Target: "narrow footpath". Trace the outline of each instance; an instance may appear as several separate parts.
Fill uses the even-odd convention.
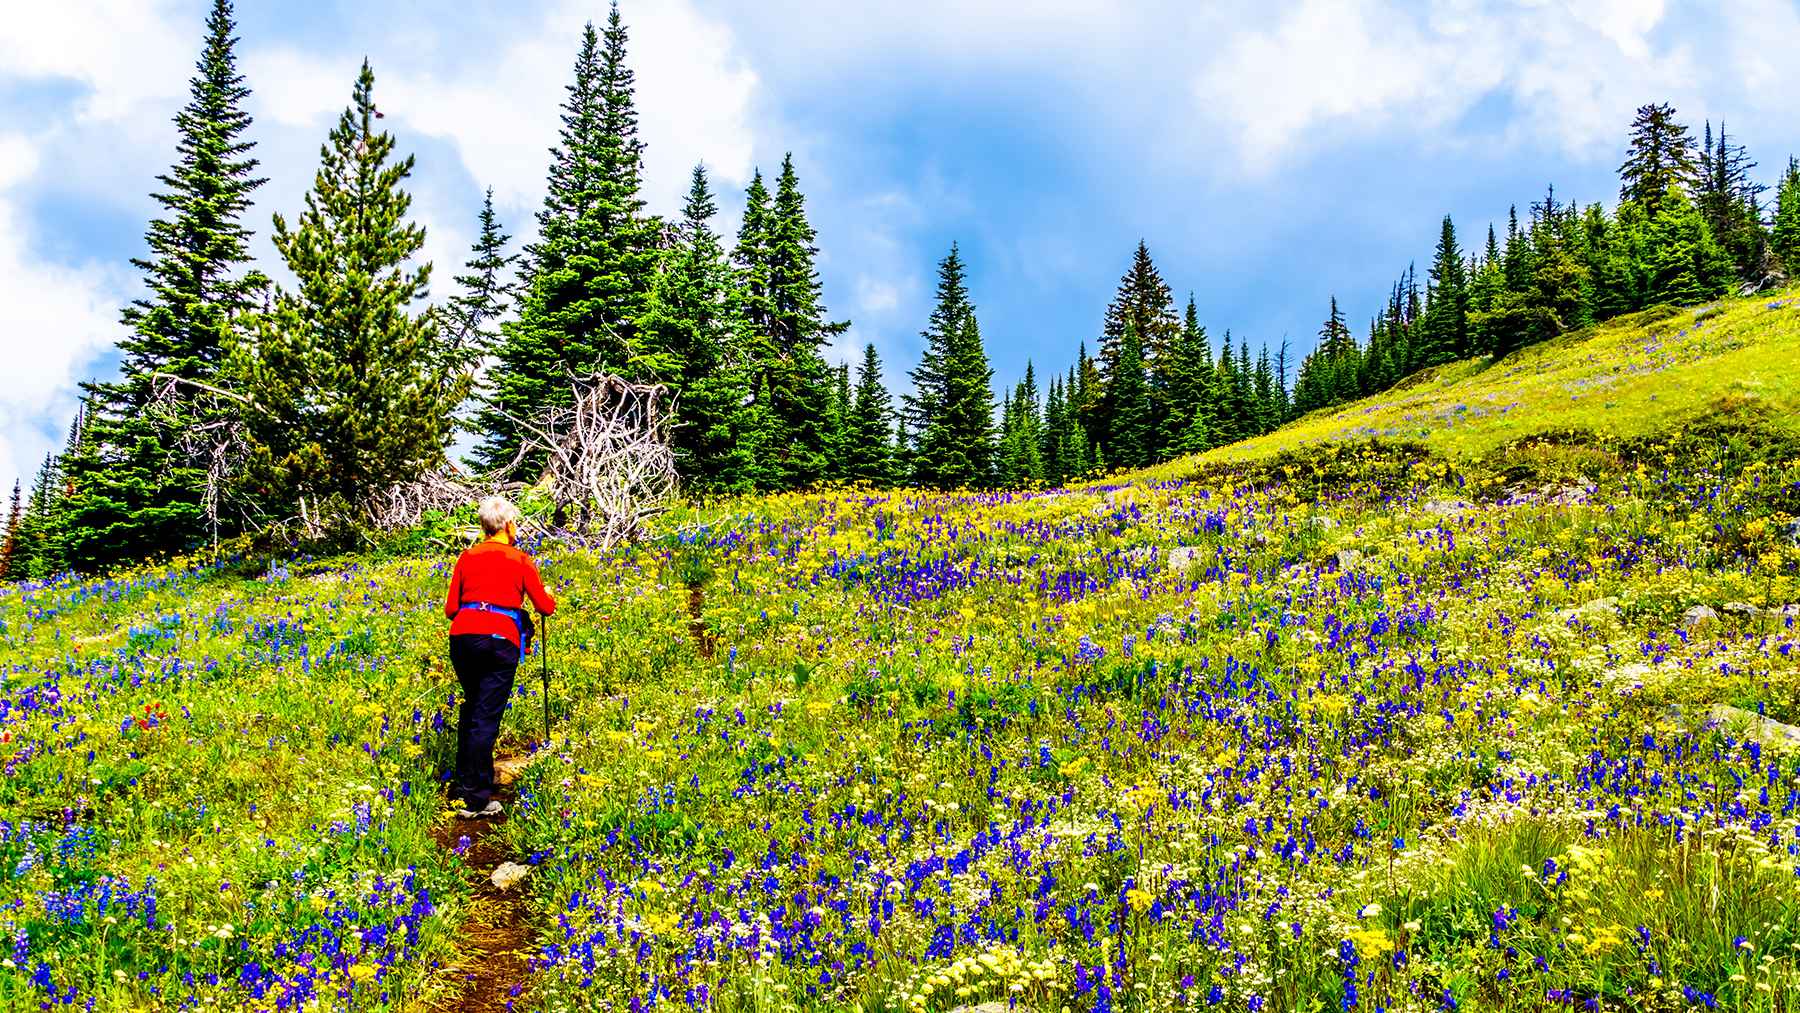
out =
[[[456,938],[464,956],[445,971],[451,994],[432,1006],[440,1013],[516,1013],[527,1008],[522,1000],[530,971],[528,957],[531,944],[526,885],[519,882],[504,890],[493,884],[492,873],[504,862],[516,860],[507,850],[501,828],[510,817],[515,795],[512,785],[528,757],[499,755],[495,761],[497,795],[508,812],[497,819],[442,819],[433,825],[430,836],[439,848],[453,852],[465,836],[469,842],[462,858],[469,871],[470,898]]]

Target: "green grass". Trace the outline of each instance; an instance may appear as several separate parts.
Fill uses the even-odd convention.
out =
[[[1468,360],[1426,371],[1375,397],[1310,414],[1276,432],[1210,452],[1201,461],[1251,461],[1279,451],[1335,441],[1418,441],[1441,453],[1467,460],[1534,434],[1574,429],[1614,440],[1663,432],[1682,420],[1701,417],[1722,403],[1760,406],[1790,431],[1800,432],[1800,288],[1781,293],[1725,301],[1702,308],[1663,307],[1623,317],[1522,350],[1500,360]]]

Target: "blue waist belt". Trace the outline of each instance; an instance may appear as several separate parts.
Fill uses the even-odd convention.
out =
[[[522,609],[515,609],[484,602],[464,602],[459,605],[459,613],[463,610],[472,610],[486,612],[505,616],[513,620],[518,629],[522,652],[529,653],[534,631],[534,627],[530,619]]]

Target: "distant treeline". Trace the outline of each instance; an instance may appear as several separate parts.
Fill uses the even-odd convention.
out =
[[[522,480],[538,473],[523,430],[536,413],[571,400],[570,378],[603,372],[666,385],[675,395],[674,451],[686,489],[697,497],[807,488],[839,482],[981,488],[1058,484],[1113,468],[1140,466],[1266,432],[1298,414],[1382,390],[1414,371],[1473,354],[1495,354],[1655,302],[1698,302],[1800,262],[1800,171],[1790,159],[1769,223],[1748,155],[1721,130],[1697,145],[1666,104],[1639,110],[1616,209],[1558,203],[1553,191],[1467,256],[1448,217],[1423,287],[1408,268],[1363,342],[1354,338],[1334,298],[1317,346],[1291,371],[1289,348],[1210,339],[1191,296],[1182,313],[1141,241],[1089,351],[1084,340],[1067,371],[1044,378],[1029,363],[1023,381],[997,398],[962,258],[954,244],[938,266],[938,292],[909,390],[896,404],[872,344],[855,365],[827,363],[826,348],[850,326],[827,313],[799,176],[789,156],[771,182],[755,173],[734,238],[713,230],[718,207],[705,169],[697,166],[679,218],[650,215],[641,196],[643,159],[625,29],[616,3],[603,29],[587,26],[579,42],[533,243],[515,254],[487,196],[471,255],[442,304],[427,303],[431,266],[414,260],[425,240],[404,186],[414,164],[380,126],[371,67],[364,63],[297,218],[273,217],[272,246],[295,280],[278,286],[254,269],[245,215],[260,184],[229,0],[214,0],[188,103],[174,117],[180,140],[146,233],[145,294],[122,312],[121,375],[88,385],[62,452],[46,458],[28,493],[16,484],[0,560],[0,577],[27,580],[173,553],[310,512],[353,526],[378,493],[443,467],[459,430],[478,441],[469,469]]]

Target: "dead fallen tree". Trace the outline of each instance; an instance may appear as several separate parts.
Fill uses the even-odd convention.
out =
[[[674,401],[660,384],[634,384],[613,375],[570,378],[568,404],[548,406],[530,418],[508,417],[522,437],[516,457],[510,463],[487,473],[470,473],[447,460],[416,478],[372,491],[353,507],[359,527],[384,533],[418,526],[429,514],[451,511],[491,494],[548,499],[553,517],[532,526],[602,549],[644,536],[650,520],[668,508],[678,492],[678,478],[670,442]],[[206,485],[201,497],[214,537],[248,455],[246,431],[236,412],[213,412],[207,425],[181,425],[183,403],[196,398],[226,399],[241,409],[250,402],[230,391],[166,375],[157,379],[156,404],[173,432],[170,453],[204,470]],[[325,517],[318,501],[301,496],[293,517],[245,519],[258,529],[290,529],[305,539],[320,538],[344,518]],[[515,478],[527,465],[539,475],[534,482]]]

